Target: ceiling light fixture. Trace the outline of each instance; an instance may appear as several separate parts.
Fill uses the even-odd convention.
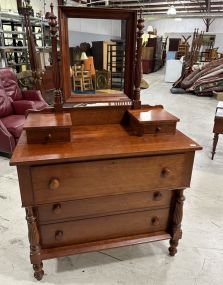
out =
[[[171,5],[168,10],[167,13],[167,15],[176,15],[177,12],[175,7],[172,5]]]

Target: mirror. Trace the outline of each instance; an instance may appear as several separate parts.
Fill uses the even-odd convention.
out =
[[[62,86],[65,103],[99,103],[123,101],[129,101],[133,99],[135,49],[136,43],[136,22],[137,16],[136,11],[115,9],[71,7],[59,6],[60,32],[61,62],[62,68]]]

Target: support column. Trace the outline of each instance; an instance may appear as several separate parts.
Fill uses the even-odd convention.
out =
[[[30,260],[33,265],[34,272],[34,276],[37,280],[41,280],[44,274],[44,272],[42,269],[43,266],[41,258],[41,249],[40,242],[39,233],[36,221],[36,217],[34,213],[33,207],[27,207],[26,210],[26,218],[28,226],[28,234],[30,245]]]
[[[171,229],[171,237],[170,242],[169,253],[172,257],[173,256],[177,253],[177,248],[179,240],[180,239],[182,238],[181,221],[182,223],[183,213],[183,205],[185,198],[183,194],[184,189],[182,190],[174,190],[176,196],[175,199],[175,208],[173,213]]]

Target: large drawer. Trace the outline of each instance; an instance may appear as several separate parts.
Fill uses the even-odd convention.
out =
[[[167,155],[124,159],[103,160],[87,162],[60,164],[44,166],[36,166],[31,168],[33,189],[35,202],[38,204],[52,202],[70,200],[82,198],[120,194],[150,190],[161,188],[166,189],[172,188],[187,187],[190,185],[191,170],[192,172],[193,155],[184,153],[186,154]]]
[[[169,207],[172,195],[172,191],[166,190],[161,191],[157,190],[155,191],[149,191],[138,193],[125,194],[102,197],[84,199],[80,199],[72,201],[63,202],[50,204],[46,204],[38,207],[38,220],[42,223],[46,223],[73,218],[77,219],[100,215],[106,215],[117,212],[134,210],[139,209],[144,209],[154,207]]]
[[[41,242],[42,248],[47,248],[78,243],[82,243],[100,240],[134,235],[159,231],[166,230],[168,226],[169,214],[169,208],[151,211],[142,211],[117,215],[107,216],[89,219],[85,219],[74,221],[44,225],[40,226]]]

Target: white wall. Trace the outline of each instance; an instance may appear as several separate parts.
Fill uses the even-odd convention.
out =
[[[116,20],[96,19],[69,19],[68,22],[68,27],[69,31],[73,31],[87,33],[105,35],[113,36],[117,37],[121,37],[121,22],[120,20]]]
[[[205,30],[205,25],[202,19],[182,19],[182,21],[176,21],[173,19],[158,19],[160,20],[146,21],[145,26],[145,30],[149,24],[150,25],[151,25],[157,29],[157,32],[160,37],[166,33],[189,33],[193,32],[195,28],[199,28],[199,30]]]
[[[160,36],[167,36],[170,38],[180,38],[183,34],[186,38],[189,35],[193,36],[194,29],[197,28],[201,31],[205,31],[206,29],[203,19],[182,19],[182,21],[176,21],[173,19],[161,19],[157,20],[153,20],[147,21],[145,23],[145,32],[148,25],[151,25],[157,29],[157,34]],[[223,19],[217,17],[211,25],[209,30],[209,34],[216,34],[215,45],[213,46],[218,47],[218,52],[223,52],[223,34],[222,29],[223,23]],[[192,37],[191,37],[189,41],[190,45],[191,43]]]
[[[205,31],[206,29],[203,19],[182,19],[182,21],[177,21],[173,19],[161,19],[157,20],[153,20],[145,21],[145,30],[149,24],[150,25],[151,25],[157,29],[157,31],[158,35],[162,36],[166,33],[189,33],[193,32],[195,28],[199,28],[200,31]],[[223,20],[223,19],[219,18],[216,18],[210,27],[209,32],[222,32]]]

